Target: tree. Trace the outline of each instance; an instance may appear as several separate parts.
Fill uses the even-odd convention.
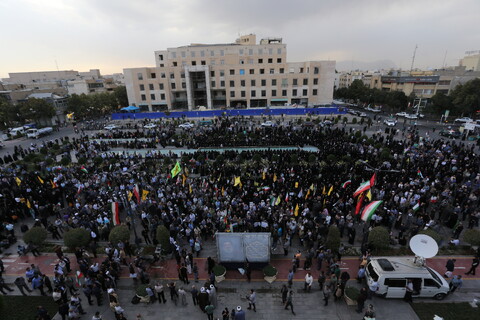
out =
[[[387,229],[383,227],[379,226],[374,228],[368,233],[368,242],[373,248],[378,249],[387,248],[389,245],[390,241],[390,237]]]
[[[337,252],[340,246],[341,239],[340,237],[340,233],[337,227],[333,225],[329,227],[329,232],[328,230],[327,238],[325,244],[326,248],[332,250],[333,252]]]
[[[55,108],[52,104],[43,99],[29,98],[28,100],[19,104],[18,108],[20,116],[24,121],[30,119],[37,122],[41,119],[49,119],[53,117],[56,113]]]
[[[434,114],[439,115],[443,114],[446,110],[450,110],[452,107],[452,97],[448,96],[441,92],[437,92],[433,97],[432,95],[431,101],[428,105],[426,109],[429,113],[433,113]]]
[[[23,238],[24,242],[28,244],[31,243],[38,246],[42,245],[43,243],[47,238],[48,233],[47,232],[43,227],[33,227],[24,234]]]
[[[170,237],[170,233],[167,228],[163,225],[161,225],[157,227],[156,234],[156,238],[162,249],[163,249],[164,253],[170,253],[171,251]]]
[[[77,247],[84,247],[88,245],[90,241],[90,234],[86,229],[82,228],[74,228],[64,233],[64,243],[68,248],[73,249]]]
[[[450,94],[454,107],[452,113],[456,114],[471,115],[480,109],[480,78],[476,78],[467,82],[464,84],[457,85]]]
[[[128,105],[128,100],[127,91],[125,86],[118,86],[118,87],[114,89],[114,94],[119,106],[122,107],[127,107]]]
[[[129,240],[130,238],[130,231],[126,225],[119,225],[112,228],[112,229],[109,234],[109,241],[113,244],[115,245],[121,241],[121,242],[125,242]]]
[[[480,231],[476,229],[469,229],[465,231],[463,235],[463,241],[470,244],[472,246],[480,246]]]

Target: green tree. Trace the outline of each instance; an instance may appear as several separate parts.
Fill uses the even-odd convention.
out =
[[[37,122],[43,119],[49,119],[53,117],[56,113],[54,106],[50,103],[43,99],[29,98],[27,101],[20,103],[18,108],[20,116],[24,121],[28,120],[32,120]]]
[[[466,115],[473,115],[480,107],[480,78],[476,78],[467,82],[464,84],[457,85],[451,93],[450,96],[451,96],[454,108],[452,113],[460,115],[461,114]]]
[[[83,247],[87,246],[90,241],[90,232],[83,228],[74,228],[64,233],[63,238],[64,236],[64,243],[68,248],[73,249],[77,247]]]
[[[128,241],[130,238],[130,231],[126,225],[120,225],[113,227],[109,234],[109,241],[113,244],[115,245],[121,241],[124,242]]]
[[[28,244],[31,243],[38,246],[42,245],[43,243],[46,239],[48,234],[46,230],[42,227],[33,227],[24,234],[23,238],[24,242]]]
[[[383,227],[379,226],[374,228],[368,233],[368,242],[372,247],[376,249],[380,249],[387,248],[389,245],[390,241],[390,237],[387,229]]]
[[[156,234],[156,238],[161,247],[165,254],[166,253],[170,253],[172,249],[171,247],[170,240],[170,235],[169,231],[165,226],[161,225],[157,227]]]
[[[118,86],[118,87],[114,89],[114,94],[119,106],[122,107],[127,107],[128,105],[128,100],[127,91],[125,86]]]
[[[341,239],[340,236],[340,232],[336,226],[333,225],[329,227],[329,228],[326,241],[325,244],[326,248],[331,250],[335,252],[337,252],[340,246]]]
[[[431,101],[428,105],[426,109],[427,112],[439,115],[443,114],[446,110],[450,110],[452,107],[452,97],[448,96],[441,92],[437,92],[433,97],[432,95]]]
[[[463,241],[473,246],[480,246],[480,231],[476,229],[469,229],[465,231],[463,235]]]

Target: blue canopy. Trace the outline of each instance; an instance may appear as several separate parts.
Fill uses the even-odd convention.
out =
[[[121,109],[121,110],[129,112],[135,112],[140,110],[140,108],[135,106],[130,106],[122,108]]]

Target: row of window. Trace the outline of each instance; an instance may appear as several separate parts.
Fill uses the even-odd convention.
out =
[[[250,97],[256,97],[257,95],[257,91],[255,90],[251,90],[250,93]],[[261,90],[260,93],[261,97],[266,97],[267,93],[267,91],[265,90]],[[298,96],[298,90],[293,88],[292,92],[292,96]],[[277,90],[271,90],[271,96],[276,98],[277,94]],[[286,98],[287,94],[287,90],[281,90],[281,96]],[[302,92],[302,96],[307,96],[308,94],[308,89],[303,89]],[[318,95],[318,90],[313,88],[312,93],[313,97],[314,96]],[[235,91],[230,91],[230,98],[234,98],[236,94]],[[240,97],[246,97],[246,91],[240,91]]]
[[[208,55],[205,50],[199,51],[189,51],[189,57],[193,58],[197,57],[197,52],[200,57],[204,57]],[[271,55],[275,54],[273,48],[269,48],[265,50],[262,48],[257,48],[257,54],[260,55],[267,54]],[[217,51],[213,50],[208,51],[211,58],[217,55],[225,56],[225,51],[226,50],[222,49]],[[254,49],[245,49],[241,48],[237,51],[239,55],[245,55],[243,54],[254,55]],[[170,54],[171,59],[177,59],[177,51],[171,51]],[[181,51],[179,55],[183,58],[187,57],[187,51]],[[282,48],[277,48],[276,53],[281,56],[282,53]],[[165,60],[163,54],[159,54],[159,60],[161,61]]]
[[[229,75],[246,75],[246,69],[239,69],[237,74],[235,69],[229,69]],[[137,80],[144,80],[143,73],[137,73]],[[258,74],[265,74],[266,70],[265,68],[261,68],[257,70]],[[256,69],[248,69],[248,74],[252,75],[256,74]],[[275,74],[275,68],[268,68],[269,74]],[[220,77],[225,77],[225,70],[220,70],[219,73]],[[286,73],[284,68],[279,68],[278,73],[282,74]],[[156,79],[156,73],[150,73],[150,79]],[[314,66],[314,74],[319,74],[319,68]],[[170,80],[175,78],[174,72],[169,74]],[[161,73],[159,78],[166,78],[166,73]],[[295,69],[290,67],[289,73],[295,73]],[[299,69],[300,73],[304,73],[305,68],[302,67]],[[215,71],[210,71],[211,77],[215,77]],[[181,78],[185,78],[185,75],[182,71]],[[309,67],[305,70],[309,73]]]
[[[172,65],[173,67],[177,67],[180,65],[185,67],[188,63],[185,61],[183,61],[179,64],[179,62],[173,60]],[[241,65],[243,65],[247,63],[250,64],[254,64],[254,60],[252,59],[245,60],[240,58],[239,63]],[[257,60],[259,65],[264,63],[263,58],[261,58]],[[211,60],[209,64],[213,66],[217,64],[215,60]],[[266,59],[269,64],[273,64],[273,58]],[[192,67],[197,65],[197,61],[193,60],[195,61],[191,61],[191,62]],[[200,64],[201,65],[206,65],[206,61],[201,59]],[[282,58],[277,58],[276,61],[278,63],[282,63]],[[225,60],[220,60],[220,65],[225,65]],[[160,67],[164,67],[165,65],[160,63]]]
[[[154,94],[150,94],[150,99],[152,100],[156,100],[156,95]],[[146,101],[146,96],[145,94],[141,94],[141,99],[142,101]],[[161,93],[163,94],[160,94],[160,100],[165,100],[165,94]]]

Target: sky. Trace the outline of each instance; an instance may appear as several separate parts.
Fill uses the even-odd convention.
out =
[[[339,67],[356,69],[364,63],[370,63],[374,66],[386,61],[397,68],[410,69],[414,50],[417,45],[414,67],[424,69],[456,65],[468,50],[480,50],[480,0],[243,0],[29,0],[0,0],[0,14],[1,40],[0,53],[0,78],[7,77],[10,72],[69,70],[86,71],[99,68],[102,74],[122,72],[123,68],[154,66],[154,51],[196,43],[232,43],[240,35],[255,33],[258,41],[265,37],[281,37],[287,45],[287,61],[292,62],[311,60],[336,60]]]

